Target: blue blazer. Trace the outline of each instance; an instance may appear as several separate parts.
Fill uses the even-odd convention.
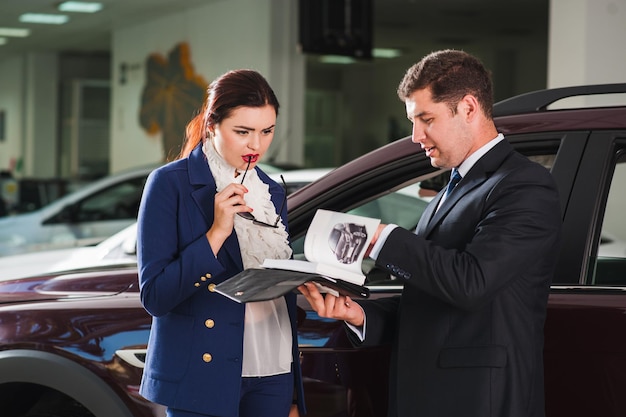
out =
[[[543,330],[550,285],[560,246],[561,213],[557,189],[549,171],[514,151],[508,142],[502,141],[480,158],[436,212],[442,193],[434,198],[425,211],[417,227],[417,233],[399,228],[392,231],[379,253],[376,264],[394,274],[405,286],[401,297],[360,302],[365,309],[367,321],[364,345],[392,343],[391,391],[389,416],[544,417],[543,356]]]
[[[240,394],[245,306],[214,292],[215,285],[243,270],[239,244],[234,230],[215,257],[205,236],[213,221],[216,185],[202,149],[198,145],[187,158],[175,161],[153,171],[146,182],[138,217],[138,260],[141,303],[153,318],[140,394],[149,400],[173,408],[211,415],[237,416]],[[291,321],[293,340],[293,365],[296,390],[302,414],[304,413],[303,394],[298,347],[296,294],[290,293],[285,296]],[[257,168],[258,175],[269,187],[273,203],[279,208],[284,196],[284,189]],[[285,207],[281,215],[285,225],[287,212]]]

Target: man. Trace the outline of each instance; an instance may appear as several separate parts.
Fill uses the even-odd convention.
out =
[[[404,101],[408,118],[413,123],[412,139],[429,157],[433,166],[458,171],[462,178],[447,196],[445,188],[429,204],[415,232],[392,225],[380,225],[368,253],[380,266],[404,282],[402,297],[354,302],[346,297],[322,296],[312,284],[298,287],[320,316],[346,320],[353,343],[365,346],[392,344],[392,358],[390,376],[389,417],[435,416],[486,417],[544,417],[543,366],[543,329],[550,284],[558,254],[561,222],[557,189],[549,171],[516,152],[496,129],[492,117],[492,85],[490,75],[478,59],[462,51],[444,50],[429,54],[408,70],[398,88],[399,97]]]

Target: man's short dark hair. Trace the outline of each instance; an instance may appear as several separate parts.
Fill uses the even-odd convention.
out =
[[[446,103],[455,114],[456,106],[465,95],[470,94],[476,97],[486,116],[492,118],[493,96],[493,91],[491,75],[479,59],[463,51],[447,49],[430,53],[408,69],[397,90],[399,98],[404,101],[415,91],[429,88],[431,93],[433,101]]]

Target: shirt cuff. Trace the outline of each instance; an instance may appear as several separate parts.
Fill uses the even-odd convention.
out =
[[[345,322],[347,326],[359,339],[362,343],[365,339],[366,327],[366,317],[364,313],[363,316],[363,321],[364,319],[363,325],[358,327],[353,325],[346,322]],[[361,305],[358,307],[362,309]]]

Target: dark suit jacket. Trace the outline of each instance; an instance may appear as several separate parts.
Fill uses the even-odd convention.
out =
[[[471,169],[435,214],[441,193],[430,203],[418,225],[417,234],[400,228],[394,229],[384,244],[376,262],[405,283],[402,297],[362,302],[366,315],[365,346],[393,342],[391,379],[390,415],[405,417],[425,416],[494,417],[538,417],[544,415],[543,363],[543,329],[550,284],[558,253],[561,223],[559,201],[555,184],[548,170],[514,151],[508,142],[502,141],[481,158]]]
[[[216,185],[201,147],[196,147],[189,157],[166,165],[152,172],[146,184],[138,218],[138,257],[141,301],[153,319],[140,394],[149,400],[174,408],[211,415],[237,415],[240,394],[245,305],[232,301],[213,291],[214,286],[242,270],[243,266],[238,241],[234,232],[226,241],[215,258],[205,235],[212,223]],[[294,374],[299,398],[303,398],[298,352],[296,317],[296,294],[290,293],[286,298],[292,326]],[[259,170],[259,177],[267,183],[275,206],[280,207],[284,194],[284,189]],[[286,225],[286,208],[281,214]]]

